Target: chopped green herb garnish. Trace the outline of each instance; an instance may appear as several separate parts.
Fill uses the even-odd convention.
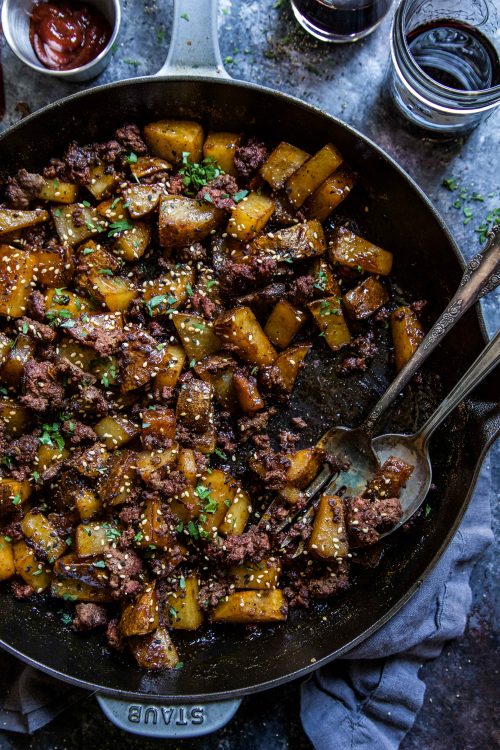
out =
[[[232,197],[235,202],[235,203],[239,203],[241,201],[248,195],[249,191],[247,190],[240,190],[232,196]]]
[[[18,494],[16,494],[12,499],[12,504],[16,506],[20,504],[21,502],[21,496]]]
[[[199,191],[211,181],[215,179],[223,173],[220,167],[212,157],[207,157],[203,159],[201,163],[193,163],[189,161],[189,152],[183,152],[182,157],[182,168],[179,170],[179,174],[183,175],[183,184],[193,194]]]
[[[127,163],[131,164],[136,163],[138,159],[137,155],[133,152],[131,151],[126,157],[126,159]]]
[[[108,237],[113,237],[122,232],[124,232],[133,228],[133,225],[125,219],[110,223],[108,229]]]
[[[189,21],[189,17],[187,13],[182,13],[184,14],[181,14],[180,18],[186,21]]]
[[[106,566],[105,562],[101,560],[102,561],[97,561],[93,563],[93,567],[104,569]]]

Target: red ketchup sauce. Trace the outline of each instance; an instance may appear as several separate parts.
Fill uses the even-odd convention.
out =
[[[61,71],[74,69],[82,66],[94,59],[106,46],[111,36],[112,31],[109,24],[101,12],[92,6],[82,3],[62,0],[61,2],[42,2],[34,4],[30,18],[30,38],[31,44],[40,62],[47,68]]]

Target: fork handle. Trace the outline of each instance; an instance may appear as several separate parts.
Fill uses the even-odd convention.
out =
[[[446,397],[419,431],[419,436],[423,445],[429,440],[433,433],[462,400],[500,363],[500,330],[495,335],[453,389]]]
[[[446,335],[470,307],[482,297],[495,289],[500,283],[500,225],[496,225],[488,235],[489,239],[485,248],[481,251],[468,263],[457,291],[444,311],[432,327],[413,355],[396,377],[361,425],[362,429],[369,435],[373,433],[378,420],[415,374]]]

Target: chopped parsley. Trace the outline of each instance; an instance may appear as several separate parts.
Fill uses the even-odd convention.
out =
[[[211,181],[215,179],[223,173],[220,167],[212,157],[207,157],[203,159],[201,163],[193,163],[189,161],[189,152],[183,152],[182,157],[182,163],[183,165],[179,171],[179,174],[183,175],[183,185],[188,188],[190,193],[195,194],[204,187]]]
[[[20,504],[21,502],[21,496],[18,494],[16,494],[12,499],[12,504],[16,506]]]
[[[137,155],[133,152],[131,151],[126,157],[126,159],[127,163],[131,164],[136,163],[138,159]]]
[[[248,195],[249,191],[247,190],[240,190],[232,196],[232,197],[235,202],[235,203],[239,203],[241,201]]]
[[[133,228],[133,226],[128,220],[124,219],[125,220],[120,220],[110,223],[108,229],[108,237],[113,237],[122,232],[124,232]]]
[[[65,446],[65,441],[63,437],[60,433],[60,425],[57,421],[52,424],[44,424],[42,435],[38,439],[41,444],[51,447],[56,447],[60,450],[63,450]]]

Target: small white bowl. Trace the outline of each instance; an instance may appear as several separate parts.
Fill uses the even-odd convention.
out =
[[[94,78],[102,72],[109,62],[110,56],[119,31],[121,20],[121,9],[120,0],[88,0],[88,2],[98,9],[104,16],[110,25],[112,33],[107,45],[95,58],[84,65],[70,70],[59,71],[46,68],[37,57],[32,47],[29,34],[30,14],[34,4],[33,0],[4,0],[2,10],[1,18],[4,35],[9,46],[16,56],[27,65],[38,72],[54,77],[76,82],[83,82]]]

